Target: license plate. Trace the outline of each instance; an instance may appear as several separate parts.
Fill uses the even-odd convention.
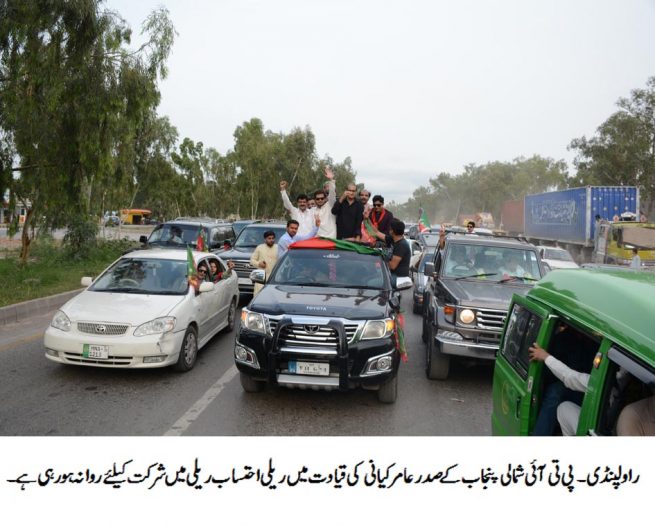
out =
[[[289,361],[288,365],[288,369],[290,373],[302,375],[308,375],[329,376],[329,364],[327,363],[306,362],[298,361]]]
[[[108,346],[101,345],[83,344],[83,357],[87,358],[98,359],[108,359]]]
[[[252,285],[252,281],[248,278],[239,277],[238,280],[238,284]]]

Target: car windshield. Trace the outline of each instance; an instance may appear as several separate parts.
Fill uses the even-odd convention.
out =
[[[569,252],[565,250],[545,249],[544,254],[544,259],[563,261],[573,261],[573,259],[569,253]]]
[[[186,247],[186,245],[195,246],[199,235],[202,228],[198,225],[170,224],[164,224],[153,231],[148,241],[149,245],[163,245],[169,247]]]
[[[430,250],[432,251],[428,251],[422,256],[418,269],[419,273],[422,273],[424,271],[425,267],[428,262],[433,262],[434,258],[434,250]]]
[[[105,292],[143,294],[172,295],[183,295],[188,291],[187,270],[187,265],[186,261],[124,257],[119,260],[98,278],[89,289],[96,292]]]
[[[274,272],[268,282],[275,284],[291,284],[321,287],[363,288],[376,289],[387,289],[389,285],[385,264],[381,257],[342,250],[296,249],[291,249],[286,255],[276,266]]]
[[[235,234],[235,236],[238,236],[243,229],[249,224],[250,224],[255,221],[236,221],[233,223],[233,227]]]
[[[494,246],[458,244],[453,244],[448,248],[443,276],[448,277],[461,277],[482,278],[500,281],[510,278],[520,280],[534,281],[540,278],[541,274],[536,254],[533,250]]]
[[[440,237],[438,233],[424,233],[420,235],[421,242],[422,241],[426,246],[431,247],[435,247],[438,245]]]
[[[286,227],[279,225],[268,227],[247,227],[241,231],[235,242],[235,248],[253,248],[264,242],[263,234],[267,231],[274,231],[277,243],[282,235],[286,232]]]

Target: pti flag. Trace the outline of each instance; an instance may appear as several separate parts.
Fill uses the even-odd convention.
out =
[[[198,235],[196,243],[196,250],[199,251],[208,251],[207,243],[206,240],[204,230],[201,228]]]
[[[419,216],[418,228],[419,232],[424,232],[422,231],[430,230],[431,226],[426,214],[422,207],[419,210],[420,218]]]
[[[191,276],[195,274],[196,270],[193,256],[191,248],[188,244],[187,246],[187,276]]]

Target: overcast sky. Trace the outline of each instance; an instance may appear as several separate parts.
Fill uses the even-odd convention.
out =
[[[350,155],[358,180],[374,192],[401,203],[438,172],[462,173],[464,166],[537,154],[567,161],[572,171],[572,153],[566,150],[572,138],[591,134],[615,109],[616,99],[644,86],[648,77],[655,75],[655,2],[651,0],[454,0],[448,1],[314,0],[107,0],[107,6],[118,11],[138,33],[147,14],[159,5],[167,7],[178,34],[169,62],[169,77],[162,83],[160,113],[169,117],[180,133],[224,153],[233,147],[234,128],[253,117],[261,118],[266,129],[287,134],[292,128],[310,126],[316,137],[318,154],[340,161]]]

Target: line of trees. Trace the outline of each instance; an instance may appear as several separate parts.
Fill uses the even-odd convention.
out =
[[[602,123],[591,138],[584,137],[573,139],[568,148],[576,153],[574,163],[576,174],[570,175],[565,161],[538,156],[516,159],[511,162],[491,162],[480,166],[468,165],[460,175],[441,173],[430,179],[428,185],[417,188],[407,202],[400,204],[392,203],[390,207],[400,217],[417,218],[421,207],[427,211],[431,221],[438,222],[454,222],[459,214],[469,214],[481,211],[491,212],[498,223],[503,201],[521,199],[527,194],[590,185],[632,185],[640,188],[642,210],[652,221],[655,208],[655,77],[651,77],[644,88],[632,90],[629,97],[619,99],[617,103],[618,110]]]

